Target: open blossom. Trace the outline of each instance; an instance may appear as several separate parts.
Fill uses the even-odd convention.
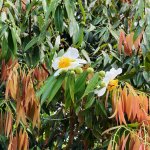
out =
[[[75,69],[77,67],[81,67],[82,65],[87,63],[85,60],[81,59],[80,59],[78,50],[76,48],[70,47],[69,47],[66,53],[65,53],[60,57],[58,57],[53,60],[52,67],[55,69],[53,70],[57,70],[54,74],[54,76],[58,76],[64,69],[66,71],[70,69]]]
[[[118,75],[122,73],[122,69],[120,68],[117,69],[113,68],[111,70],[106,72],[105,77],[103,79],[104,84],[105,82],[105,87],[101,88],[102,89],[97,89],[94,91],[96,95],[97,94],[99,96],[101,96],[105,94],[107,88],[109,91],[110,91],[116,87],[117,85],[118,87],[118,80],[114,80]]]

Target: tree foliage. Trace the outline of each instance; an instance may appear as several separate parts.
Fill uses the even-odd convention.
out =
[[[149,110],[150,90],[150,0],[49,0],[0,0],[0,67],[1,65],[0,75],[0,148],[12,150],[31,149],[103,149],[130,149],[141,149],[142,150],[150,148],[149,128],[150,122]],[[80,57],[73,60],[82,59],[86,60],[86,64],[78,67],[67,70],[63,70],[58,76],[55,76],[56,69],[52,66],[55,60],[64,56],[69,47],[78,49]],[[122,68],[122,73],[118,74],[116,82],[117,86],[111,90],[107,89],[104,95],[100,96],[96,94],[95,90],[104,88],[104,84],[103,80],[111,68]]]

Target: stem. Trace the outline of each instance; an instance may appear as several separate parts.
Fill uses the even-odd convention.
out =
[[[74,117],[74,112],[72,108],[70,108],[70,130],[69,137],[68,148],[70,149],[73,142],[74,136],[74,119],[73,115]]]

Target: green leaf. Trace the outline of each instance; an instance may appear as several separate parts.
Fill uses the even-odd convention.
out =
[[[8,25],[3,25],[1,29],[0,30],[0,38],[5,34],[7,29],[8,29]]]
[[[50,93],[49,97],[48,98],[48,102],[47,100],[48,104],[49,104],[57,93],[60,88],[61,87],[63,82],[65,78],[65,75],[61,75],[55,80],[57,80],[54,84],[54,85],[51,90]]]
[[[11,52],[12,56],[16,56],[17,52],[17,43],[14,30],[13,28],[10,28],[8,34],[9,32],[8,37],[8,43],[9,51]]]
[[[72,0],[64,0],[66,9],[67,11],[68,17],[70,20],[74,20],[74,4]]]
[[[55,24],[57,30],[61,33],[63,29],[63,17],[62,8],[59,6],[58,6],[55,12],[54,20]]]
[[[96,101],[95,108],[95,112],[96,116],[103,115],[101,116],[107,117],[106,109],[105,108],[104,104],[99,102],[100,101]]]
[[[11,32],[13,44],[14,45],[12,51],[13,49],[13,55],[16,56],[17,52],[17,43],[16,36],[16,32],[13,27],[12,29],[11,27]],[[9,43],[8,42],[8,44],[9,44]]]
[[[82,72],[84,73],[80,74],[75,83],[75,93],[77,93],[81,91],[83,91],[81,90],[85,88],[86,80],[88,73],[86,72]]]
[[[95,98],[93,93],[90,93],[87,98],[86,104],[85,105],[85,109],[86,109],[90,108],[95,101]]]
[[[38,37],[34,37],[26,46],[24,50],[25,51],[26,51],[31,48],[31,47],[37,43],[38,43],[39,37],[38,35]]]
[[[149,83],[150,83],[150,72],[148,72],[144,71],[143,74],[144,79]]]
[[[141,32],[142,32],[143,28],[139,26],[134,33],[133,40],[134,41],[137,39]]]
[[[43,86],[37,94],[38,98],[41,94],[42,95],[41,100],[41,106],[47,99],[47,104],[49,104],[57,93],[60,88],[65,77],[66,76],[62,75],[57,78],[53,76],[52,76],[49,78],[48,79],[44,86]]]
[[[49,93],[49,89],[52,88],[52,83],[53,85],[55,81],[56,83],[56,79],[53,75],[51,76],[46,80],[44,84],[40,89],[41,90],[37,91],[36,95],[37,97],[41,97],[42,94],[41,104],[42,103],[43,104],[46,99],[47,98]]]
[[[58,6],[61,1],[62,0],[51,0],[50,3],[47,14],[46,15],[46,19],[48,19],[50,13],[52,12],[52,15],[53,17]]]
[[[86,96],[87,95],[95,89],[99,81],[99,75],[100,74],[96,73],[95,74],[93,77],[90,81],[86,88],[85,93],[84,91],[84,96]]]
[[[6,57],[8,50],[8,43],[5,37],[3,37],[2,44],[2,52],[0,58],[2,59]]]
[[[148,52],[145,57],[144,62],[145,69],[146,71],[150,71],[150,52]]]
[[[88,128],[92,128],[92,113],[89,111],[87,111],[85,115],[85,122]]]
[[[80,28],[79,29],[73,36],[73,44],[74,44],[76,48],[80,47],[81,43],[82,45],[83,37],[83,30],[84,29]]]
[[[108,28],[110,32],[112,35],[116,40],[117,42],[119,39],[119,37],[117,31],[113,29],[114,28],[110,25],[109,24],[109,28]]]
[[[134,77],[136,75],[137,71],[135,68],[132,68],[130,71],[123,75],[118,77],[119,80],[123,80],[130,79]]]

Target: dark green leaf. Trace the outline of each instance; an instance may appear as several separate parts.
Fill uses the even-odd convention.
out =
[[[55,22],[56,29],[61,33],[63,29],[63,17],[62,8],[59,6],[58,6],[55,12],[54,20]]]

